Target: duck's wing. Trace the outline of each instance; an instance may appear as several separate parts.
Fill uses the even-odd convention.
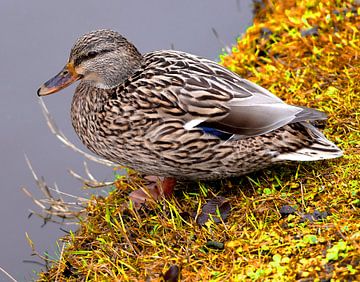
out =
[[[290,123],[305,121],[326,119],[326,114],[313,109],[288,105],[267,90],[237,75],[216,63],[206,59],[178,51],[159,51],[145,55],[147,82],[151,81],[153,86],[147,94],[148,99],[152,99],[162,106],[156,109],[163,115],[173,115],[183,120],[185,129],[197,127],[206,128],[208,132],[212,130],[237,135],[236,137],[260,135],[271,131]]]

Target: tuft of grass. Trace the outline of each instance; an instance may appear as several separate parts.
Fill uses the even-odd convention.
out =
[[[221,63],[230,69],[272,91],[289,103],[317,108],[328,113],[329,117],[325,132],[328,138],[335,141],[344,151],[344,158],[313,163],[295,163],[275,167],[237,179],[206,183],[180,184],[173,198],[156,203],[139,211],[132,209],[123,209],[128,193],[142,184],[135,174],[128,178],[117,177],[116,188],[105,198],[93,198],[89,203],[86,216],[80,221],[78,231],[60,239],[66,243],[66,248],[51,269],[39,274],[39,281],[111,281],[115,280],[134,281],[158,281],[172,275],[183,281],[253,281],[271,280],[280,281],[360,280],[360,187],[359,183],[360,161],[359,97],[360,89],[360,7],[352,0],[334,1],[304,0],[271,0],[257,5],[254,23],[232,49],[232,54],[221,54]],[[194,220],[203,205],[216,195],[221,195],[230,201],[232,209],[226,221],[216,224],[211,220],[201,226]],[[317,211],[326,212],[327,216],[317,220],[304,220],[305,216]],[[286,217],[280,214],[281,206],[291,206],[296,211]]]

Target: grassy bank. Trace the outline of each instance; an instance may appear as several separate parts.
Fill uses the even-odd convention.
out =
[[[89,202],[86,215],[81,218],[78,231],[60,240],[67,244],[58,261],[49,270],[40,274],[39,280],[101,281],[108,280],[156,281],[162,279],[173,281],[180,277],[182,281],[274,280],[278,281],[335,279],[353,281],[360,280],[360,131],[359,127],[360,113],[360,8],[352,1],[314,1],[281,0],[258,3],[253,24],[232,49],[232,54],[221,54],[221,63],[230,69],[268,89],[290,104],[313,107],[328,113],[329,117],[324,132],[326,136],[344,150],[344,157],[334,160],[311,163],[295,163],[275,167],[237,179],[207,183],[179,184],[173,198],[138,211],[122,208],[130,192],[142,184],[135,174],[128,178],[119,177],[113,190],[106,198],[94,198]],[[199,224],[199,214],[204,204],[218,195],[224,197],[231,206],[231,210],[225,219]]]

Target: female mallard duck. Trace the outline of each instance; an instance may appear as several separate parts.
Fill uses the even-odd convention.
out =
[[[215,179],[242,175],[283,161],[310,161],[340,157],[343,153],[309,122],[326,119],[326,115],[320,111],[303,107],[288,105],[267,90],[237,75],[214,62],[191,54],[170,50],[154,51],[141,56],[135,46],[118,33],[110,30],[98,30],[84,35],[77,40],[70,53],[69,61],[60,73],[40,87],[37,95],[42,96],[56,92],[77,80],[82,80],[77,87],[72,101],[71,114],[73,127],[84,144],[93,152],[109,160],[134,169],[144,174],[171,177],[177,179]]]

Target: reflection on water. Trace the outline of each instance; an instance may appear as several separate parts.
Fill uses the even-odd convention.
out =
[[[23,260],[34,259],[30,256],[31,250],[26,242],[25,231],[31,237],[40,253],[48,250],[53,253],[56,238],[64,234],[57,225],[47,224],[44,228],[40,228],[42,222],[37,216],[27,220],[28,209],[34,208],[33,203],[21,192],[20,187],[25,186],[36,195],[36,186],[24,158],[24,152],[28,155],[36,171],[41,175],[45,176],[48,184],[56,181],[61,190],[77,195],[87,195],[80,189],[81,184],[67,174],[66,169],[71,168],[82,173],[82,157],[63,147],[47,128],[39,106],[36,91],[40,84],[60,69],[65,63],[74,40],[83,33],[100,28],[111,28],[118,31],[135,44],[141,52],[174,48],[203,56],[215,60],[223,47],[215,37],[211,29],[215,28],[224,44],[232,44],[251,21],[251,0],[236,1],[221,2],[216,0],[182,1],[168,0],[146,1],[115,0],[103,2],[93,0],[64,3],[43,0],[31,1],[5,0],[0,2],[0,34],[1,38],[0,59],[0,93],[1,97],[0,110],[0,139],[2,194],[0,201],[1,243],[0,266],[21,281],[30,279],[33,270],[40,267],[33,264],[24,264]],[[85,150],[74,133],[69,118],[70,104],[73,88],[69,88],[45,101],[60,127],[71,141]],[[99,180],[112,180],[112,170],[91,164],[91,169]],[[5,280],[5,276],[0,272],[0,281]]]

